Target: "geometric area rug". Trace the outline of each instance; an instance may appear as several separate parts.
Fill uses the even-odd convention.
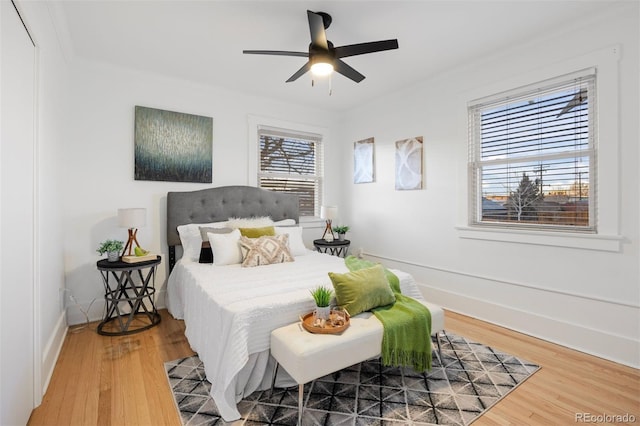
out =
[[[303,425],[468,425],[538,370],[539,366],[451,333],[442,332],[440,338],[443,360],[438,359],[437,350],[433,351],[432,371],[418,374],[410,368],[382,366],[379,359],[369,360],[315,380],[305,385]],[[203,366],[197,355],[165,363],[165,369],[184,426],[211,425],[296,425],[298,412],[298,387],[254,392],[237,404],[242,419],[228,424],[221,418],[210,394],[211,385],[206,379]]]

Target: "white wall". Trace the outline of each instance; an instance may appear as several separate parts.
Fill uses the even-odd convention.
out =
[[[639,340],[640,336],[638,169],[638,61],[639,41],[638,3],[629,3],[621,7],[613,7],[608,15],[581,20],[543,38],[514,47],[509,51],[425,80],[422,84],[363,106],[346,114],[341,125],[344,157],[343,174],[347,183],[352,173],[353,141],[376,137],[376,183],[346,185],[340,204],[348,207],[346,223],[352,226],[350,237],[353,249],[362,247],[369,256],[413,273],[428,298],[448,308],[629,365],[640,366]],[[611,239],[570,239],[571,247],[545,245],[552,236],[532,244],[464,238],[470,232],[456,228],[466,226],[467,198],[467,102],[484,95],[489,95],[571,71],[576,71],[590,65],[601,65],[601,81],[608,80],[599,87],[600,156],[599,171],[601,196],[599,208],[600,226]],[[416,191],[394,191],[394,141],[416,136],[424,136],[425,189]],[[592,242],[597,249],[586,249]],[[531,241],[530,236],[516,236]]]
[[[329,132],[324,139],[328,164],[337,162],[339,155],[331,129],[336,117],[329,113],[233,92],[220,88],[206,87],[149,74],[115,68],[98,63],[74,62],[72,74],[73,83],[69,94],[70,112],[67,122],[69,136],[62,153],[65,169],[63,180],[66,189],[63,200],[65,269],[67,286],[81,306],[68,306],[68,323],[75,324],[85,320],[79,308],[85,309],[96,298],[90,316],[94,320],[102,315],[104,288],[95,264],[100,257],[95,251],[101,241],[108,238],[126,239],[126,230],[117,227],[117,208],[143,207],[147,209],[147,226],[138,230],[138,240],[142,246],[164,256],[156,281],[160,295],[157,302],[163,307],[166,275],[168,271],[166,237],[166,195],[168,191],[188,191],[214,186],[248,184],[248,116],[253,115],[326,128]],[[134,181],[134,109],[137,105],[213,117],[213,184]],[[326,194],[336,193],[339,180],[328,173],[325,189]]]

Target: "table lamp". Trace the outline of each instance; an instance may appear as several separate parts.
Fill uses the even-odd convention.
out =
[[[326,224],[324,232],[322,238],[328,241],[333,241],[335,238],[332,228],[332,220],[337,218],[338,210],[337,206],[321,206],[321,218],[326,220]]]
[[[118,221],[120,227],[128,228],[128,240],[123,250],[123,254],[128,251],[127,255],[131,256],[134,241],[137,247],[140,247],[136,236],[138,228],[141,227],[146,226],[146,208],[127,208],[125,209],[118,209]]]

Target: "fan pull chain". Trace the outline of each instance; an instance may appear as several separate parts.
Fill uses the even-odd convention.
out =
[[[330,75],[329,78],[329,96],[333,95],[332,94],[332,75]],[[311,86],[314,87],[315,85],[315,79],[312,78],[311,81]]]

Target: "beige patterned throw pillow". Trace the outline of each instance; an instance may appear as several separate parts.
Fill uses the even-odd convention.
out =
[[[242,267],[252,267],[277,263],[290,262],[295,261],[289,250],[288,245],[288,234],[272,236],[264,236],[257,238],[253,238],[241,237],[239,242],[242,253]]]

